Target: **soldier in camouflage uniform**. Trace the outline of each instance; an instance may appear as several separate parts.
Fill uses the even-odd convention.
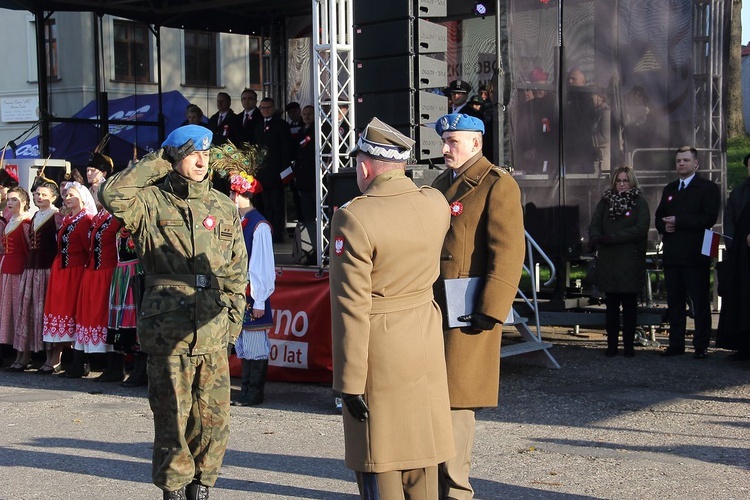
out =
[[[245,303],[247,256],[237,210],[226,196],[213,189],[207,177],[211,132],[203,126],[187,125],[173,131],[157,152],[151,153],[134,165],[109,179],[101,188],[99,196],[106,209],[122,220],[130,231],[145,274],[137,327],[142,350],[148,353],[149,401],[154,415],[153,482],[164,491],[164,499],[208,498],[208,490],[216,481],[226,448],[229,431],[230,384],[226,345],[235,340],[241,330]]]

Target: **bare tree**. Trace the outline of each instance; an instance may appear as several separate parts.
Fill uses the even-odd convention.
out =
[[[745,135],[744,122],[742,110],[741,58],[742,40],[742,29],[741,20],[742,0],[733,0],[731,8],[730,34],[729,41],[728,85],[728,107],[727,134],[728,138],[732,138]]]

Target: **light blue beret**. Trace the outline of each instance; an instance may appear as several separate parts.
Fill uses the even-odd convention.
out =
[[[193,146],[196,151],[204,151],[209,149],[211,144],[212,136],[211,130],[203,126],[191,124],[179,127],[170,133],[166,139],[162,144],[162,148],[170,146],[179,148],[186,144],[189,140],[193,140]]]
[[[441,137],[444,132],[457,131],[471,131],[485,133],[485,127],[483,121],[475,117],[459,113],[443,115],[435,124],[435,130]]]

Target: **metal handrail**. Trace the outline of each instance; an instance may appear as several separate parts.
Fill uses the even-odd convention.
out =
[[[537,287],[536,288],[537,279],[536,266],[534,262],[534,251],[535,249],[550,268],[551,274],[550,279],[543,286],[549,286],[555,281],[556,273],[556,267],[552,261],[531,236],[527,231],[524,231],[527,245],[527,254],[528,266],[525,262],[524,268],[530,277],[532,285],[532,296],[531,300],[524,294],[519,285],[517,293],[529,307],[533,310],[536,330],[533,334],[538,341],[541,341],[541,329],[538,306]]]

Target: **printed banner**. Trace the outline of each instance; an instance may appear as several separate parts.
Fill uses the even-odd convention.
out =
[[[328,273],[319,274],[317,269],[283,269],[277,271],[275,290],[270,299],[273,314],[274,326],[269,332],[270,352],[269,359],[268,380],[294,382],[317,382],[330,383],[332,379],[331,329],[330,296]],[[233,354],[230,364],[231,376],[241,377],[241,362]]]

